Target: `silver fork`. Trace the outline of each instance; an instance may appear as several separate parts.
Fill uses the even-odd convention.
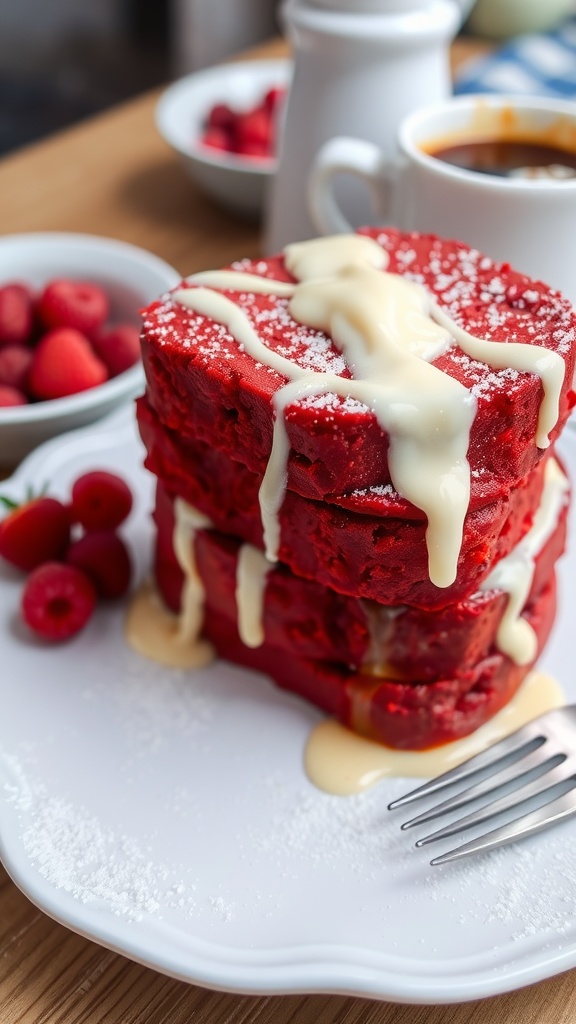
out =
[[[460,765],[390,803],[389,811],[443,790],[481,772],[482,779],[404,823],[401,829],[408,829],[432,820],[502,788],[506,789],[505,793],[435,832],[418,840],[415,846],[420,847],[477,825],[501,813],[540,797],[540,806],[451,851],[434,858],[430,864],[436,865],[456,860],[510,843],[540,831],[576,813],[576,704],[548,712]]]

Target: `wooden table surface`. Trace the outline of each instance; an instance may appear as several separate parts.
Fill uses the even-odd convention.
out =
[[[423,1024],[567,1024],[576,1020],[576,975],[575,971],[510,995],[461,1005],[434,1007],[402,1006],[337,996],[244,997],[211,991],[169,979],[79,937],[42,914],[22,895],[0,866],[0,1024],[191,1024],[237,1024],[259,1020],[259,1024]],[[260,252],[258,227],[230,218],[191,186],[175,158],[153,129],[153,111],[156,95],[148,95],[0,161],[0,231],[4,233],[35,230],[71,230],[114,236],[154,251],[186,274]],[[482,46],[457,42],[453,54],[455,64]],[[259,48],[258,55],[272,56],[284,51],[279,43]]]

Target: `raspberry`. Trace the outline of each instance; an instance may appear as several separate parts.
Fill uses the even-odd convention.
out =
[[[140,331],[131,324],[122,324],[115,327],[94,337],[92,344],[97,354],[105,364],[111,376],[116,376],[133,366],[140,358]]]
[[[263,106],[271,115],[275,115],[279,107],[286,97],[286,88],[279,86],[273,86],[266,93],[263,100]]]
[[[77,330],[70,328],[59,328],[48,333],[42,337],[35,351],[30,369],[28,381],[30,393],[38,399],[53,399],[87,390],[103,383],[109,376],[104,364],[95,354],[87,338]]]
[[[33,358],[30,350],[20,345],[8,345],[0,349],[0,384],[22,391],[26,390],[28,372]]]
[[[238,154],[242,156],[248,157],[267,158],[271,155],[268,146],[260,142],[252,141],[246,141],[242,143],[242,148],[238,150]]]
[[[245,112],[236,112],[226,104],[218,104],[213,107],[208,116],[202,141],[206,146],[245,156],[268,157],[273,156],[275,139],[275,119],[280,103],[285,99],[286,91],[284,87],[273,87],[268,90],[260,104]]]
[[[230,134],[219,128],[208,128],[203,135],[202,141],[205,146],[229,152],[233,149],[232,138]]]
[[[38,302],[37,311],[41,321],[47,328],[65,327],[74,329],[83,333],[90,334],[101,327],[107,319],[109,311],[109,303],[106,293],[98,286],[92,283],[72,281],[65,279],[51,281],[44,290]]]
[[[32,332],[33,324],[33,307],[31,294],[25,285],[14,283],[0,287],[0,346],[5,345],[26,344]]]
[[[24,405],[28,403],[27,396],[17,389],[6,385],[0,385],[0,408],[4,408]]]
[[[99,597],[106,599],[120,598],[129,589],[131,578],[131,560],[126,545],[118,535],[110,530],[87,533],[69,547],[66,561],[84,572],[91,580]]]
[[[118,476],[106,471],[93,471],[78,478],[72,487],[72,503],[71,510],[73,521],[78,522],[88,531],[113,530],[126,519],[132,507],[132,494],[127,484]]]
[[[94,610],[96,602],[96,594],[93,584],[87,576],[74,566],[51,561],[39,566],[29,577],[24,588],[21,603],[21,610],[24,621],[36,633],[46,639],[55,641],[68,639],[77,633],[86,625]]]
[[[244,154],[261,155],[270,155],[272,151],[273,139],[273,129],[269,115],[263,108],[257,108],[248,113],[239,115],[237,120],[236,131],[237,151]]]
[[[206,124],[206,129],[217,129],[222,131],[227,134],[233,131],[237,115],[229,105],[222,103],[218,103],[210,110]]]
[[[0,555],[11,564],[24,571],[33,570],[42,563],[63,558],[68,547],[70,536],[70,519],[68,509],[60,502],[48,496],[34,499],[11,511],[0,523]]]

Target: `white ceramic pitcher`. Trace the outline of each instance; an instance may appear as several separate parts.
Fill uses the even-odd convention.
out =
[[[450,93],[449,44],[459,25],[460,10],[454,0],[283,0],[282,15],[295,55],[294,78],[288,101],[280,149],[279,169],[272,185],[266,221],[264,245],[267,253],[279,251],[286,243],[313,237],[316,233],[307,208],[306,185],[311,165],[320,147],[333,136],[348,134],[374,142],[389,156],[394,152],[398,126],[406,115],[423,106],[446,98]],[[364,192],[354,178],[337,183],[338,201],[350,221],[358,226],[369,214]]]

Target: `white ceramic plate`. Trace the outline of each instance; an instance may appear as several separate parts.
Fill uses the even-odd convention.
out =
[[[403,1002],[452,1002],[488,996],[517,988],[576,965],[576,919],[572,910],[576,879],[576,821],[523,843],[445,868],[430,868],[426,849],[416,850],[385,805],[408,785],[401,780],[381,784],[361,797],[326,797],[309,784],[302,770],[302,747],[319,714],[303,702],[278,691],[264,677],[221,663],[193,675],[164,670],[129,652],[122,641],[122,609],[100,610],[85,632],[68,645],[50,649],[27,638],[16,615],[21,580],[3,568],[0,577],[0,626],[3,644],[0,683],[0,854],[14,880],[38,907],[76,931],[170,975],[218,988],[254,993],[320,991],[359,994]],[[151,481],[140,467],[142,455],[131,418],[124,411],[112,421],[54,440],[35,453],[0,491],[18,498],[29,484],[49,480],[53,492],[64,495],[75,476],[88,468],[103,467],[124,472],[138,494],[137,508],[126,528],[142,574],[149,562]],[[576,553],[563,561],[562,611],[543,666],[558,677],[574,700],[572,611]],[[576,436],[568,431],[562,450],[575,471]]]

